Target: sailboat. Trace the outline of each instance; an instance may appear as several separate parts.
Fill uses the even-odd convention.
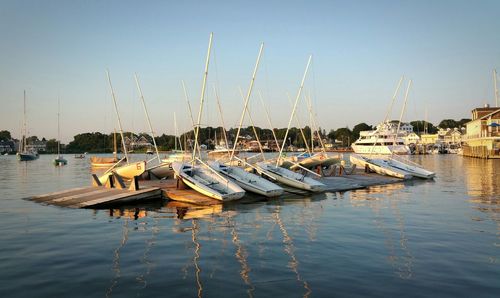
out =
[[[126,163],[126,159],[119,159],[117,155],[117,147],[116,134],[116,130],[113,134],[114,149],[113,156],[114,157],[107,157],[91,156],[90,159],[90,163],[92,167],[99,168],[109,168],[114,165],[118,163],[121,165]]]
[[[161,179],[173,176],[173,170],[170,163],[162,161],[160,157],[158,149],[155,138],[155,134],[152,126],[147,108],[142,90],[140,86],[138,78],[136,73],[135,79],[140,98],[147,121],[152,139],[153,145],[155,150],[156,156],[146,162],[147,166],[146,171],[150,177],[147,178],[151,178],[151,174],[158,179]],[[151,162],[155,159],[157,159],[158,164],[151,167]],[[154,154],[151,150],[150,154]]]
[[[58,131],[57,150],[58,150],[57,155],[58,153],[57,157],[53,162],[55,166],[62,166],[67,164],[67,160],[60,154],[60,105],[58,100],[58,115],[57,113],[58,119]]]
[[[300,168],[306,171],[306,174],[300,174],[279,166],[285,144],[280,147],[280,151],[275,164],[271,164],[270,162],[260,162],[256,163],[257,171],[261,174],[272,177],[274,180],[291,187],[313,192],[321,192],[326,189],[326,185],[312,178],[307,176],[307,173],[317,174],[300,166]],[[312,56],[310,56],[299,88],[289,121],[287,129],[284,138],[286,140],[296,109],[304,84],[311,61]]]
[[[116,163],[106,170],[104,174],[99,177],[100,183],[104,183],[110,178],[108,177],[115,173],[121,177],[129,180],[141,175],[146,171],[146,161],[140,161],[132,163],[129,163],[128,152],[126,146],[124,137],[123,130],[114,92],[111,82],[109,71],[106,71],[111,94],[115,112],[117,117],[120,133],[122,145],[123,152],[125,156]],[[127,164],[122,166],[119,166],[120,163],[124,161],[125,160]],[[116,153],[116,147],[115,150]]]
[[[264,45],[262,42],[259,52],[247,95],[245,99],[243,110],[241,115],[234,146],[232,152],[226,147],[226,154],[230,153],[229,165],[222,164],[218,162],[214,162],[208,163],[212,168],[229,179],[233,180],[238,185],[245,190],[251,192],[268,197],[275,197],[280,195],[285,191],[281,187],[262,177],[236,166],[232,166],[231,162],[234,157],[239,161],[255,169],[256,168],[245,161],[235,157],[236,151],[236,145],[239,135],[245,114],[248,110],[248,104],[255,79],[256,74],[262,53]],[[223,127],[224,135],[227,145],[227,136],[225,133],[222,109],[218,100],[220,114]],[[253,127],[253,119],[252,122]]]
[[[390,164],[387,159],[377,158],[372,158],[358,154],[354,153],[350,155],[350,162],[361,168],[368,168],[372,171],[382,175],[392,176],[393,177],[403,179],[409,179],[413,176],[408,172],[400,168],[395,167]]]
[[[427,170],[423,168],[419,165],[410,161],[409,159],[396,158],[394,152],[388,157],[381,157],[373,158],[370,156],[364,156],[356,154],[350,154],[350,161],[358,166],[365,168],[367,167],[371,170],[380,174],[392,176],[397,178],[406,179],[417,177],[427,179],[435,177],[435,173]],[[396,134],[399,134],[399,129],[407,102],[409,91],[413,80],[409,80],[405,96],[404,103],[398,123]],[[394,94],[392,102],[393,103],[402,81],[404,77],[402,77]],[[386,122],[390,111],[389,109],[385,120],[383,121]]]
[[[210,56],[213,34],[212,32],[210,36],[202,87],[200,99],[200,105],[197,122],[195,127],[195,139],[191,163],[179,162],[173,162],[172,165],[176,177],[182,180],[182,182],[201,194],[222,201],[230,201],[239,199],[243,197],[245,192],[239,185],[224,177],[200,159],[195,157],[199,146],[198,142],[199,130],[203,108]]]
[[[30,149],[27,148],[27,141],[26,136],[27,132],[26,115],[26,91],[24,91],[23,104],[23,127],[22,138],[19,151],[16,155],[17,155],[17,159],[20,161],[28,161],[35,160],[39,158],[38,152],[36,150]]]

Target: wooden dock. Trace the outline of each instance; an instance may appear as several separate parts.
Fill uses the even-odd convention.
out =
[[[162,194],[161,189],[152,187],[136,190],[132,190],[112,188],[108,188],[101,186],[89,186],[91,187],[76,188],[32,197],[27,199],[37,202],[45,204],[71,208],[77,208],[96,207],[101,205],[117,203],[122,203],[146,199],[157,198],[161,198]]]
[[[59,207],[82,208],[101,207],[107,205],[127,203],[134,201],[157,199],[167,199],[180,202],[202,206],[213,206],[222,204],[222,201],[216,200],[202,195],[195,191],[184,186],[180,181],[172,179],[164,180],[156,180],[138,181],[137,177],[128,187],[119,176],[111,177],[103,186],[95,176],[94,180],[94,186],[70,189],[32,197],[27,199],[43,204],[61,206]],[[401,182],[401,179],[367,173],[360,170],[356,170],[347,175],[345,173],[338,176],[324,177],[319,180],[327,186],[326,192],[339,192],[358,189],[376,185]],[[309,196],[310,192],[285,187],[286,193],[285,198],[290,195]]]

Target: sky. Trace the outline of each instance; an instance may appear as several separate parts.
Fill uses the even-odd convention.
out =
[[[202,121],[202,125],[221,126],[214,89],[218,91],[226,127],[237,127],[243,106],[239,88],[247,93],[261,41],[265,46],[250,101],[250,110],[256,126],[269,127],[258,94],[260,92],[270,112],[273,127],[287,127],[292,109],[286,94],[295,100],[309,55],[313,56],[302,94],[310,96],[314,117],[319,126],[327,130],[353,126],[362,122],[372,125],[383,121],[400,76],[406,76],[390,118],[399,119],[408,80],[413,80],[402,121],[426,119],[437,125],[442,119],[470,118],[471,110],[487,103],[495,105],[492,70],[500,67],[500,1],[404,1],[264,1],[110,1],[102,0],[70,1],[0,0],[0,130],[8,130],[18,139],[20,135],[23,116],[23,90],[26,90],[28,134],[49,138],[57,138],[57,107],[60,100],[61,139],[69,143],[77,133],[98,131],[108,133],[118,126],[106,74],[109,69],[124,130],[138,133],[149,131],[133,75],[138,75],[155,134],[174,134],[174,113],[181,133],[192,126],[181,82],[185,82],[195,119],[198,113],[209,35],[214,33]],[[305,98],[300,97],[298,113],[302,126],[310,123]],[[243,125],[250,124],[247,116]]]

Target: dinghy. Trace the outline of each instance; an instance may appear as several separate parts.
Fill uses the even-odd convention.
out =
[[[361,155],[355,154],[351,154],[350,159],[351,163],[361,168],[366,168],[367,166],[370,170],[382,175],[390,176],[402,179],[409,179],[413,176],[408,172],[390,165],[387,160],[380,158],[369,158]]]
[[[435,177],[435,172],[430,171],[423,168],[419,165],[408,160],[397,160],[396,158],[392,157],[387,160],[387,161],[391,166],[402,170],[411,174],[412,176],[421,178],[426,179],[430,179]]]
[[[293,156],[283,161],[284,164],[288,163],[291,170],[299,170],[301,166],[302,168],[312,169],[320,165],[327,167],[340,162],[341,158],[339,156],[333,157],[335,156],[330,156],[324,152],[320,152],[312,155],[308,153],[302,154],[297,156]]]
[[[121,177],[125,179],[130,180],[137,176],[140,176],[145,172],[146,168],[146,162],[144,161],[138,161],[140,162],[130,163],[130,164],[119,167],[112,167],[106,171],[103,175],[99,177],[99,179],[102,184],[106,183],[108,176],[109,176],[115,173]]]
[[[303,174],[297,173],[287,169],[271,164],[263,162],[259,162],[256,164],[258,173],[264,174],[273,178],[277,181],[285,185],[296,188],[313,192],[321,192],[326,189],[326,185],[314,179]]]
[[[248,172],[241,168],[233,166],[229,166],[222,164],[218,162],[209,162],[209,164],[214,170],[231,179],[242,188],[247,191],[268,197],[275,197],[279,196],[284,192],[283,188],[258,175]]]
[[[200,193],[211,198],[219,200],[223,202],[231,201],[240,199],[244,196],[245,192],[240,186],[219,174],[214,171],[213,169],[199,165],[194,166],[191,164],[179,162],[173,162],[172,167],[177,177],[181,179],[183,183]]]

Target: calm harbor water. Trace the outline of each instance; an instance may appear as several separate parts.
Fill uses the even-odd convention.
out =
[[[50,163],[54,156],[42,155],[38,161],[18,162],[14,156],[0,156],[0,297],[122,297],[135,296],[200,297],[381,297],[500,297],[500,161],[471,159],[453,155],[415,156],[411,158],[438,173],[435,181],[413,181],[341,193],[325,193],[301,198],[264,200],[206,208],[188,208],[178,203],[157,202],[113,209],[68,209],[42,205],[21,199],[29,196],[74,187],[87,186],[90,182],[88,159],[79,160],[68,155],[69,165],[57,169]]]

